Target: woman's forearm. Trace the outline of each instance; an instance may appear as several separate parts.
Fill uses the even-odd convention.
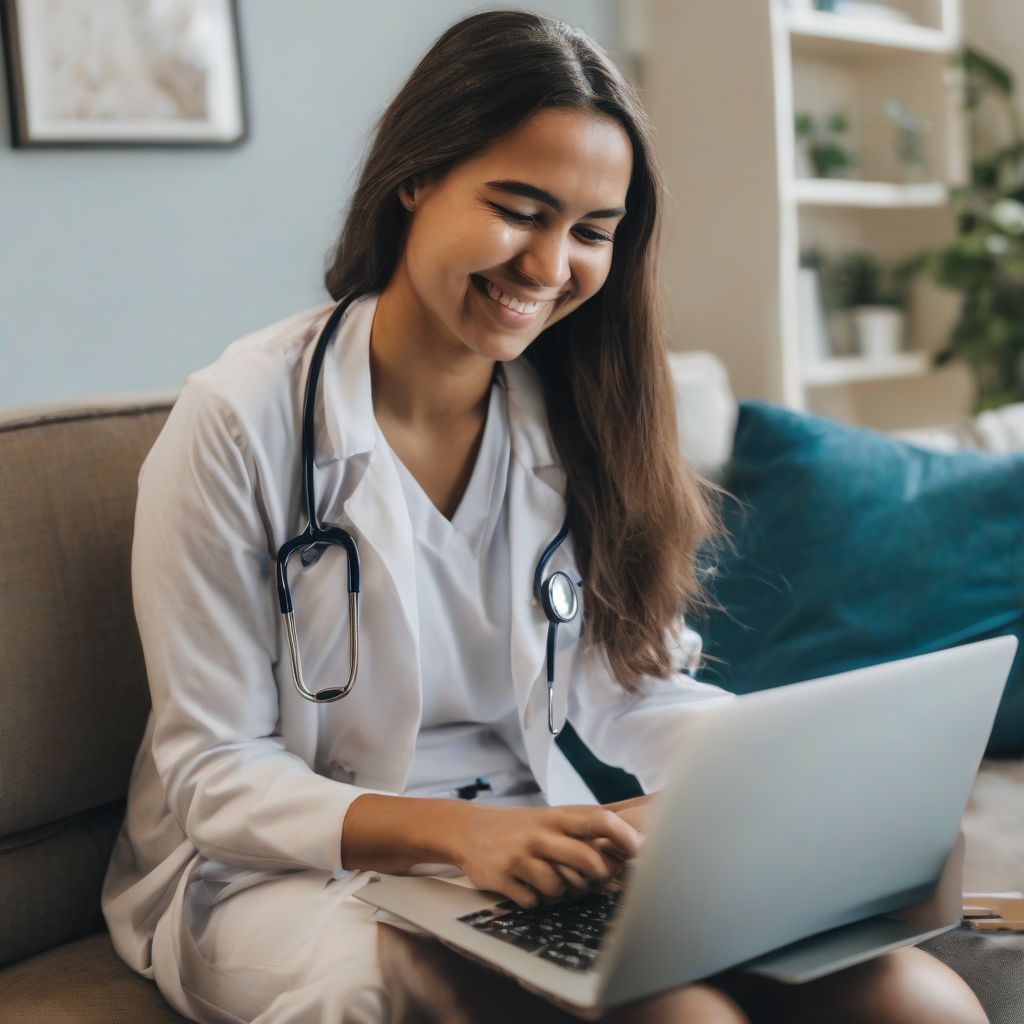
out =
[[[358,797],[350,804],[344,819],[341,838],[341,861],[345,869],[373,869],[392,874],[404,873],[417,863],[458,864],[458,838],[463,826],[463,816],[467,809],[462,801],[438,798],[407,797],[366,794]]]
[[[615,812],[640,832],[645,832],[651,803],[660,791],[656,791],[652,793],[603,805]]]

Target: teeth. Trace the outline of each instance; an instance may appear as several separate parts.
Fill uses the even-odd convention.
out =
[[[504,292],[488,280],[485,279],[488,294],[497,301],[519,313],[528,314],[536,312],[540,307],[540,303],[526,303]]]

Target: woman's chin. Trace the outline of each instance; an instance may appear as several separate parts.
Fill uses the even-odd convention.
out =
[[[529,346],[533,339],[499,337],[495,336],[480,340],[478,344],[469,346],[482,357],[499,362],[507,362],[518,358]]]

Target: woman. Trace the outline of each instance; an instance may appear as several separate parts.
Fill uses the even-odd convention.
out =
[[[606,885],[640,848],[646,799],[600,808],[551,739],[566,717],[600,757],[635,772],[648,794],[662,785],[668,753],[684,718],[732,695],[672,672],[682,612],[698,598],[693,555],[715,523],[699,483],[678,458],[654,263],[662,187],[637,94],[583,33],[527,13],[496,11],[465,18],[440,37],[381,118],[325,283],[344,316],[328,336],[311,409],[313,514],[306,513],[300,450],[304,392],[318,338],[336,305],[303,312],[233,344],[213,365],[190,376],[140,475],[132,583],[153,701],[102,901],[119,955],[155,982],[178,1011],[196,1021],[380,1021],[423,1012],[444,1019],[500,1019],[458,960],[409,958],[417,942],[375,922],[371,908],[352,897],[368,870],[460,874],[525,906]],[[770,1009],[774,995],[727,975],[616,1014],[622,1020],[742,1021]],[[357,542],[363,587],[357,681],[346,695],[355,609],[344,607],[345,549],[299,546],[288,574],[295,633],[274,596],[277,554],[314,519],[343,524]],[[872,1020],[979,1020],[955,975],[918,951],[887,958],[888,974],[866,990],[898,1001],[923,981],[939,986],[944,1018],[927,1001]],[[539,561],[542,577],[564,572],[586,611],[554,631],[554,686],[547,685],[549,619],[533,583]],[[822,988],[813,1012],[833,1018],[864,1004]],[[561,1016],[523,993],[506,993],[501,1013]]]

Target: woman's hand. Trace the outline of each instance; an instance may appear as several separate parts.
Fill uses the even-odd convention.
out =
[[[655,794],[649,794],[633,798],[603,805],[607,809],[611,810],[633,827],[643,837],[645,836],[649,809]],[[610,892],[618,890],[622,887],[621,880],[617,877],[598,887],[601,891]],[[595,840],[595,844],[599,850],[605,850],[608,841],[602,838]]]
[[[523,907],[533,907],[543,899],[556,900],[567,894],[577,896],[606,884],[621,872],[625,862],[638,854],[643,837],[624,817],[607,807],[591,805],[570,805],[538,808],[468,805],[455,844],[458,865],[476,887],[500,893]]]

